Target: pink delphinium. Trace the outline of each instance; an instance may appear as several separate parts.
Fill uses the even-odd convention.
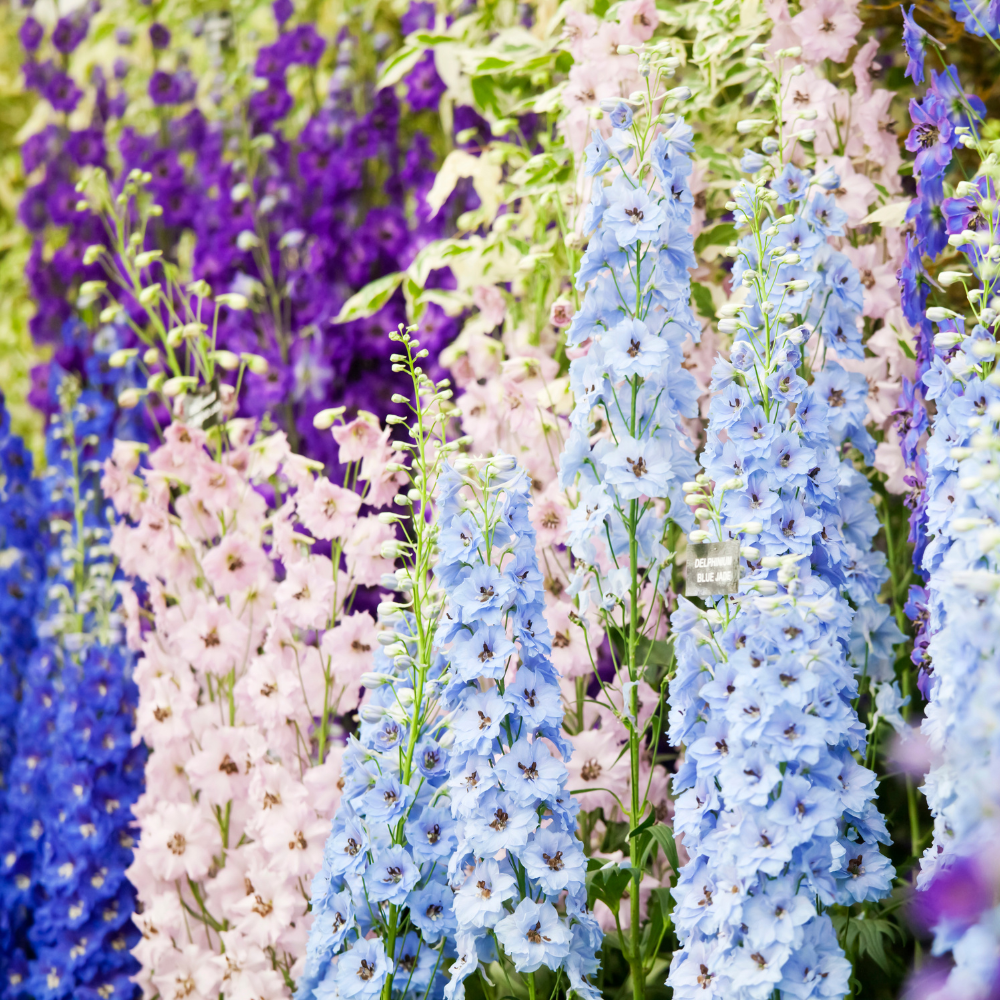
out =
[[[560,117],[558,128],[577,157],[581,156],[586,145],[590,142],[591,130],[597,128],[606,136],[610,134],[611,126],[607,116],[600,119],[594,117],[601,100],[626,97],[639,87],[638,57],[634,55],[618,55],[618,45],[636,45],[650,38],[658,22],[655,4],[647,0],[631,0],[618,8],[619,21],[603,20],[571,10],[566,16],[566,30],[570,51],[574,58],[563,99],[566,111]]]
[[[804,59],[818,63],[828,58],[838,63],[844,60],[855,43],[855,37],[863,25],[856,13],[857,4],[838,0],[806,0],[798,14],[791,18],[791,24],[802,44]]]
[[[397,487],[386,469],[391,451],[378,423],[363,417],[334,430],[354,491],[331,483],[290,451],[283,434],[254,438],[253,428],[233,421],[225,449],[199,429],[174,422],[143,470],[130,449],[117,446],[105,469],[104,486],[121,516],[112,543],[125,569],[145,584],[145,611],[133,592],[124,602],[131,620],[152,617],[152,629],[129,625],[129,642],[141,655],[134,674],[140,692],[135,735],[149,746],[146,790],[134,809],[140,833],[131,875],[144,909],[136,921],[143,936],[136,949],[144,995],[289,996],[304,957],[309,925],[308,885],[320,865],[331,818],[339,799],[340,732],[336,717],[357,708],[362,677],[376,644],[376,620],[364,610],[345,615],[357,585],[373,586],[394,564],[379,554],[393,530],[359,509]]]

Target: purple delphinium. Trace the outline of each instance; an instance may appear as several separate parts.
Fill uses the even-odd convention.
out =
[[[271,45],[263,47],[259,50],[254,68],[255,76],[271,79],[283,80],[286,72],[292,61],[290,52],[283,37]]]
[[[908,62],[904,75],[912,79],[915,84],[923,83],[924,77],[924,64],[925,52],[929,38],[927,32],[917,24],[913,18],[913,12],[916,6],[912,4],[908,13],[902,5],[900,9],[904,20],[903,41],[904,49],[908,58]]]
[[[965,92],[960,84],[957,70],[954,65],[950,65],[941,73],[935,70],[930,70],[931,82],[927,93],[937,95],[947,106],[949,118],[954,126],[970,127],[976,121],[985,119],[986,113],[985,104],[977,95]]]
[[[180,103],[181,99],[181,84],[175,75],[162,70],[157,70],[150,78],[148,89],[149,96],[156,105],[170,105]]]
[[[292,98],[285,86],[283,81],[272,79],[265,89],[252,95],[249,101],[249,113],[258,128],[265,131],[286,115],[292,106]]]
[[[946,102],[934,93],[928,93],[921,103],[911,98],[910,113],[914,126],[906,140],[906,148],[916,154],[914,172],[925,178],[932,178],[941,174],[950,163],[957,140]]]
[[[71,133],[65,144],[65,151],[77,166],[92,165],[99,165],[103,163],[106,155],[103,130],[95,129],[82,129]]]
[[[68,74],[60,71],[53,71],[48,74],[41,89],[42,96],[46,98],[55,110],[68,113],[74,111],[83,93]]]
[[[933,325],[926,319],[925,310],[931,285],[924,266],[925,258],[935,259],[945,250],[949,234],[981,224],[969,199],[944,197],[943,181],[958,144],[957,126],[977,128],[985,115],[985,106],[977,96],[964,92],[955,67],[950,65],[941,73],[930,70],[930,84],[923,101],[910,100],[910,110],[914,125],[906,141],[906,148],[915,153],[914,172],[916,195],[907,212],[907,220],[914,223],[914,232],[907,235],[902,264],[897,274],[903,313],[914,332],[916,348],[916,381],[903,380],[903,389],[894,416],[909,474],[904,478],[910,490],[905,499],[911,511],[909,540],[914,546],[914,565],[922,577],[921,564],[927,542],[926,458],[918,443],[929,425],[922,380],[935,357]],[[904,12],[908,31],[922,31],[915,25],[910,29],[910,17]],[[909,42],[906,51],[914,58]]]
[[[19,31],[19,39],[22,46],[27,52],[34,52],[39,46],[44,36],[44,30],[42,26],[36,19],[29,15],[23,23]]]
[[[59,19],[52,33],[51,41],[56,50],[65,55],[74,51],[86,36],[89,24],[86,16],[83,12],[79,11]]]
[[[275,0],[272,6],[274,17],[279,26],[283,26],[291,17],[294,12],[292,0]]]
[[[413,2],[401,19],[400,28],[404,35],[420,30],[428,30],[434,27],[436,10],[434,2]]]
[[[404,79],[407,89],[407,102],[414,111],[437,108],[446,88],[436,69],[433,52],[428,51]]]
[[[253,72],[269,81],[235,117],[208,122],[199,110],[178,107],[194,95],[197,82],[186,70],[153,72],[149,91],[162,110],[162,130],[145,136],[130,125],[119,132],[115,157],[105,136],[107,123],[124,110],[127,61],[109,82],[101,74],[88,81],[96,96],[94,119],[88,127],[74,132],[52,125],[23,146],[25,170],[45,172],[29,189],[21,205],[22,217],[37,239],[25,271],[38,309],[30,324],[35,340],[55,345],[54,361],[34,371],[31,401],[48,412],[53,404],[50,370],[89,373],[98,328],[79,325],[74,308],[80,282],[106,277],[99,265],[82,266],[85,246],[104,239],[96,218],[75,211],[77,166],[120,160],[123,175],[136,167],[151,176],[146,188],[163,213],[149,225],[148,247],[173,248],[187,231],[195,236],[193,271],[216,291],[243,291],[255,307],[242,313],[220,310],[218,346],[264,355],[271,365],[267,376],[244,375],[240,412],[248,416],[270,413],[303,452],[332,464],[338,452],[330,434],[313,429],[312,415],[335,402],[351,411],[397,412],[390,396],[404,387],[390,371],[383,348],[385,334],[407,318],[402,293],[397,293],[377,315],[339,326],[332,323],[344,302],[368,281],[408,266],[421,247],[445,234],[456,213],[477,203],[469,181],[461,181],[447,206],[432,218],[426,200],[438,163],[431,141],[411,124],[406,111],[438,103],[441,84],[427,55],[411,81],[411,98],[399,101],[392,90],[366,91],[367,113],[357,115],[351,33],[342,31],[336,42],[336,72],[327,101],[304,123],[294,144],[285,141],[280,126],[293,104],[285,80],[290,67],[316,65],[327,46],[311,26],[288,27],[275,42],[258,50]],[[274,147],[262,148],[250,197],[232,197],[243,176],[225,152],[234,127],[245,113],[256,134],[271,133]],[[443,377],[435,357],[457,334],[460,322],[433,305],[421,319],[421,339],[432,354],[425,367],[434,378]],[[29,83],[44,92],[59,71],[54,62],[31,59],[26,67]],[[259,269],[264,256],[284,304],[274,315],[254,290],[268,277]],[[470,109],[457,108],[455,129],[477,127],[472,149],[489,139],[489,127]],[[139,343],[124,322],[100,333],[118,348]],[[433,25],[433,5],[415,8],[404,29]],[[259,233],[264,243],[255,250],[242,249],[236,238],[246,231]],[[122,302],[133,321],[144,323],[143,307],[126,295]],[[52,227],[62,230],[54,256],[43,251]],[[431,275],[431,287],[454,285],[446,269]],[[284,24],[293,12],[291,4],[278,3],[274,18]],[[151,41],[166,41],[153,27]],[[152,424],[136,434],[153,435]],[[210,302],[203,317],[211,322]]]
[[[950,0],[950,5],[952,12],[957,19],[962,22],[966,30],[972,34],[980,37],[987,35],[997,38],[999,26],[993,0]]]
[[[154,49],[163,50],[169,46],[171,38],[171,33],[163,24],[156,22],[149,28],[149,34],[152,45]]]
[[[282,38],[289,48],[292,62],[301,65],[316,65],[325,50],[326,44],[311,24],[301,24]]]

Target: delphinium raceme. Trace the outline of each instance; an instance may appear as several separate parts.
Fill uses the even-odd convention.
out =
[[[43,490],[39,481],[33,477],[33,458],[21,438],[12,433],[10,417],[0,393],[0,560],[0,612],[4,624],[0,632],[0,832],[4,842],[9,834],[9,770],[15,753],[21,677],[25,674],[31,654],[37,644],[35,615],[44,596],[45,570]],[[0,869],[0,953],[3,972],[14,949],[14,932],[22,927],[28,911],[19,906],[21,889],[17,884],[19,879],[30,876],[24,859],[14,870],[4,864]]]
[[[978,170],[942,205],[962,263],[936,275],[939,286],[961,288],[968,305],[964,314],[938,304],[925,309],[926,321],[937,326],[922,379],[925,397],[936,407],[926,448],[926,542],[921,567],[927,579],[927,644],[923,652],[928,702],[922,727],[934,755],[922,789],[934,818],[933,840],[923,855],[916,900],[917,914],[934,934],[934,954],[951,954],[955,966],[923,970],[918,995],[985,997],[993,994],[1000,979],[997,891],[1000,884],[992,858],[998,833],[1000,747],[995,722],[1000,709],[1000,607],[1000,524],[998,520],[1000,440],[1000,380],[997,375],[997,294],[1000,271],[1000,215],[997,210],[1000,143],[984,140],[975,126],[957,126],[957,141],[977,154]]]
[[[963,230],[979,230],[981,220],[965,186],[947,198],[945,183],[962,185],[958,176],[948,176],[958,170],[955,152],[960,143],[960,129],[971,129],[973,135],[979,135],[987,111],[979,96],[964,91],[956,66],[944,63],[944,46],[915,21],[913,6],[904,15],[904,47],[908,58],[907,73],[916,83],[924,82],[927,53],[933,53],[941,60],[942,72],[926,68],[930,81],[922,99],[911,98],[909,110],[913,126],[907,137],[906,148],[914,155],[913,166],[916,194],[906,214],[914,229],[906,238],[906,252],[897,276],[903,313],[915,333],[916,374],[913,383],[905,379],[897,407],[897,433],[907,469],[911,511],[909,540],[913,545],[913,563],[918,575],[923,576],[924,552],[931,529],[929,525],[928,456],[922,444],[929,426],[927,387],[923,380],[935,361],[934,328],[925,311],[933,283],[932,271],[941,266],[941,258],[961,244]],[[930,680],[930,665],[925,656],[927,641],[927,591],[920,585],[911,587],[907,612],[914,621],[915,635],[912,660],[920,669],[918,684],[926,697]]]
[[[586,857],[576,834],[578,805],[569,792],[568,760],[573,748],[561,734],[563,714],[559,677],[550,660],[552,638],[545,620],[544,585],[535,550],[536,538],[529,517],[531,482],[509,455],[483,460],[461,459],[442,475],[439,488],[440,556],[435,572],[448,597],[438,637],[451,677],[443,699],[450,710],[451,754],[449,784],[459,843],[449,865],[459,952],[445,996],[464,996],[463,980],[475,972],[480,961],[498,960],[506,977],[509,962],[526,983],[529,997],[556,993],[565,970],[568,990],[593,999],[601,994],[589,978],[597,972],[602,932],[587,910]],[[557,974],[536,985],[536,971],[544,967]]]
[[[809,146],[814,159],[799,145],[791,156],[797,167],[809,163],[817,176],[831,169],[840,182],[831,192],[834,205],[844,213],[843,234],[829,240],[857,268],[863,300],[859,330],[863,348],[854,340],[841,351],[833,337],[827,350],[845,370],[863,374],[867,381],[867,425],[877,440],[873,457],[866,452],[865,463],[882,529],[889,573],[884,604],[868,604],[855,619],[854,629],[859,635],[892,614],[898,627],[904,627],[912,561],[906,540],[906,470],[898,434],[913,435],[914,428],[904,428],[896,410],[903,385],[911,386],[916,366],[912,334],[899,301],[895,275],[906,254],[905,234],[900,226],[906,203],[897,201],[901,188],[901,143],[891,118],[895,93],[877,84],[890,57],[877,33],[867,33],[851,0],[837,0],[823,6],[824,18],[817,17],[818,5],[809,4],[787,22],[777,17],[770,47],[790,46],[795,58],[783,58],[781,76],[775,83],[781,98],[782,122],[787,128],[808,127],[816,133]],[[872,697],[859,709],[872,728],[872,767],[878,772],[876,751],[890,742],[877,731],[880,718],[899,728],[914,709],[915,671],[899,663],[898,678],[888,674],[872,685]],[[919,815],[914,785],[908,774],[904,780],[912,843],[918,838]],[[742,161],[749,171],[767,162],[761,152],[752,149]],[[841,60],[851,52],[853,57],[846,73],[826,60]]]
[[[311,908],[314,918],[305,964],[295,997],[300,998],[354,997],[370,1000],[380,995],[441,995],[446,958],[454,954],[448,939],[457,929],[446,874],[459,837],[448,803],[449,745],[447,722],[440,710],[446,666],[435,644],[436,627],[443,611],[444,596],[431,575],[438,528],[431,515],[439,474],[449,452],[458,448],[444,439],[451,412],[447,385],[436,385],[421,369],[428,352],[403,328],[390,336],[402,352],[391,357],[396,370],[409,376],[412,396],[398,399],[411,410],[412,418],[393,417],[390,422],[407,428],[409,439],[393,443],[399,460],[388,467],[407,481],[394,500],[404,513],[382,512],[382,523],[399,525],[400,537],[385,544],[383,552],[404,564],[382,582],[401,599],[379,604],[380,625],[364,655],[366,699],[360,710],[360,725],[344,750],[341,774],[342,794],[324,852],[322,868],[313,880]]]
[[[733,248],[735,300],[723,309],[725,329],[736,336],[729,360],[718,358],[703,467],[687,498],[703,525],[690,540],[740,540],[744,575],[738,593],[709,599],[704,611],[684,600],[671,621],[677,634],[677,671],[670,687],[670,740],[686,754],[674,782],[677,798],[674,825],[690,857],[676,885],[673,918],[680,940],[668,981],[676,997],[744,998],[842,996],[848,992],[851,969],[839,945],[827,908],[876,900],[889,892],[893,870],[877,845],[889,839],[874,800],[876,776],[855,757],[866,750],[866,735],[853,703],[859,688],[856,672],[869,679],[890,677],[897,629],[874,599],[885,578],[884,558],[870,552],[878,525],[868,484],[846,455],[851,444],[870,462],[874,445],[866,430],[866,380],[824,357],[828,344],[845,356],[860,356],[861,291],[856,269],[827,239],[841,232],[845,216],[833,203],[834,171],[820,175],[783,161],[795,144],[812,141],[813,131],[785,132],[762,140],[764,162],[755,181],[738,184],[730,206],[743,233]],[[768,125],[768,118],[740,123],[748,132]],[[852,619],[867,613],[865,628],[852,634]],[[784,52],[778,51],[775,80],[781,80]]]
[[[826,5],[810,3],[792,18],[777,17],[771,44],[775,49],[784,46],[802,50],[797,58],[784,60],[781,87],[783,120],[789,125],[807,118],[816,135],[812,143],[816,174],[832,167],[841,183],[833,192],[836,206],[846,212],[845,233],[836,243],[858,268],[864,292],[864,357],[838,357],[846,369],[864,372],[869,383],[869,424],[883,435],[876,449],[875,468],[886,475],[885,490],[892,495],[905,492],[902,458],[894,426],[896,405],[903,376],[912,381],[914,364],[909,328],[902,314],[895,277],[905,251],[905,236],[900,226],[901,150],[891,111],[897,94],[883,86],[878,86],[892,57],[877,34],[867,36],[852,0],[840,0]],[[761,161],[760,153],[752,150],[743,161],[748,168]],[[854,60],[837,68],[826,60],[842,60],[851,52]],[[880,227],[867,220],[873,207]],[[901,544],[890,548],[908,558]],[[796,154],[795,163],[803,163],[801,153]]]
[[[18,922],[16,948],[4,954],[7,997],[132,997],[137,990],[130,980],[138,965],[128,952],[139,938],[132,920],[136,893],[125,877],[134,842],[132,806],[141,791],[144,750],[131,740],[137,692],[131,677],[132,657],[123,644],[123,629],[103,497],[98,485],[101,452],[108,447],[102,412],[91,410],[74,377],[66,375],[59,388],[60,410],[48,430],[48,464],[42,508],[49,524],[47,599],[36,620],[38,644],[21,676],[15,759],[11,768],[9,811],[0,823],[4,910]]]
[[[509,456],[446,463],[459,442],[445,443],[450,391],[421,373],[419,343],[403,332],[393,362],[412,373],[410,441],[397,444],[412,486],[396,500],[409,514],[395,548],[404,564],[384,582],[403,598],[380,606],[380,646],[364,682],[374,690],[344,758],[344,795],[312,894],[316,919],[299,996],[464,996],[466,979],[484,962],[500,961],[504,977],[523,975],[530,996],[536,996],[535,974],[543,966],[558,974],[540,989],[552,993],[566,971],[569,989],[596,997],[585,977],[595,972],[601,932],[586,913],[585,858],[575,834],[576,810],[566,786],[558,676],[551,666],[542,585],[528,513],[531,481]]]
[[[560,459],[560,483],[572,497],[567,534],[577,571],[569,592],[577,598],[576,618],[583,623],[592,615],[611,633],[616,698],[603,684],[599,700],[627,731],[627,779],[610,790],[629,825],[630,862],[623,868],[626,884],[607,897],[612,910],[618,911],[622,887],[628,887],[628,936],[619,939],[637,997],[642,997],[659,942],[641,936],[640,888],[655,833],[649,829],[657,818],[647,795],[653,772],[645,762],[647,744],[657,746],[662,725],[658,691],[640,692],[653,642],[667,625],[664,596],[672,581],[672,541],[692,523],[680,488],[698,469],[680,418],[696,415],[698,389],[692,376],[682,368],[681,343],[689,333],[696,340],[701,330],[690,309],[689,269],[695,262],[689,230],[693,200],[688,186],[693,146],[692,129],[666,107],[689,96],[686,88],[663,89],[669,62],[657,48],[638,53],[643,89],[633,100],[607,104],[615,130],[606,142],[595,129],[585,168],[595,180],[584,228],[593,231],[575,283],[587,296],[568,329],[567,344],[576,350],[569,372],[575,400],[569,437]],[[596,669],[597,650],[591,650],[591,665]],[[604,788],[610,772],[593,786]]]
[[[111,546],[136,588],[123,591],[129,643],[141,655],[134,674],[139,693],[135,730],[149,750],[145,789],[135,808],[140,841],[129,874],[141,901],[138,981],[149,995],[290,996],[304,966],[310,922],[308,883],[321,866],[323,843],[338,799],[343,736],[340,717],[355,712],[376,640],[376,621],[366,610],[353,610],[358,586],[376,586],[387,566],[382,545],[393,542],[394,529],[374,512],[396,492],[388,430],[371,417],[343,423],[343,407],[319,413],[316,419],[337,441],[344,480],[339,484],[315,473],[320,463],[292,453],[284,432],[265,433],[201,391],[219,355],[197,330],[187,341],[195,375],[179,375],[162,389],[176,416],[164,430],[164,442],[140,465],[141,447],[120,441],[105,468],[103,487],[119,514]]]

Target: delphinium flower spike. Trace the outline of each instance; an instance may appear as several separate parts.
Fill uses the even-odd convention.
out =
[[[922,382],[936,409],[926,449],[927,541],[921,565],[927,581],[927,639],[923,661],[928,702],[922,727],[935,756],[922,788],[934,819],[933,841],[924,851],[918,883],[917,912],[934,935],[934,954],[951,953],[954,963],[944,982],[924,984],[923,995],[982,997],[993,991],[1000,976],[996,868],[991,862],[998,834],[1000,747],[997,743],[996,720],[1000,711],[1000,550],[1000,475],[1000,380],[997,375],[997,294],[1000,281],[999,143],[986,141],[973,126],[958,126],[958,140],[977,155],[978,169],[944,205],[946,216],[967,223],[949,241],[960,251],[962,263],[936,275],[940,285],[964,289],[968,305],[964,313],[936,304],[926,308],[926,322],[936,328]]]
[[[100,454],[110,446],[98,432],[103,415],[91,409],[75,377],[65,376],[59,388],[60,410],[47,432],[48,472],[42,483],[42,509],[50,530],[41,539],[48,548],[47,594],[34,623],[38,644],[21,675],[15,757],[10,770],[9,811],[0,825],[4,912],[20,921],[19,948],[3,955],[8,996],[131,998],[138,992],[130,978],[139,968],[130,951],[140,936],[132,920],[137,896],[124,875],[134,855],[133,806],[141,791],[144,749],[132,741],[137,692],[131,676],[132,657],[125,644],[104,497],[99,486]]]
[[[683,367],[681,345],[688,334],[697,340],[701,329],[691,310],[689,269],[695,265],[690,227],[693,200],[689,187],[693,130],[669,108],[688,97],[686,88],[665,89],[672,64],[659,49],[638,51],[643,88],[631,101],[606,102],[614,129],[608,141],[596,130],[586,152],[586,173],[595,179],[584,227],[593,231],[575,283],[587,295],[568,328],[567,342],[574,352],[569,374],[575,400],[568,440],[560,458],[560,483],[572,499],[566,534],[577,570],[569,591],[577,598],[577,622],[594,618],[616,638],[612,645],[618,701],[603,686],[600,701],[627,731],[627,785],[612,790],[629,825],[631,862],[627,873],[629,933],[621,944],[637,997],[642,998],[654,954],[641,936],[640,890],[652,836],[647,829],[656,818],[648,795],[652,771],[645,763],[646,745],[657,745],[662,724],[659,691],[647,689],[641,696],[652,639],[661,638],[666,629],[665,595],[672,581],[672,543],[693,521],[683,502],[682,484],[698,469],[681,419],[696,415],[698,391],[694,378]],[[609,896],[611,909],[618,909],[622,888]],[[590,649],[590,664],[596,670],[597,649]]]
[[[360,710],[360,728],[350,737],[343,759],[341,804],[333,819],[320,871],[313,880],[311,906],[314,918],[305,965],[296,998],[425,996],[441,994],[449,939],[455,930],[452,895],[444,880],[458,837],[446,799],[450,739],[440,706],[445,665],[435,646],[436,627],[443,610],[443,595],[431,574],[439,530],[432,517],[433,499],[445,456],[459,447],[444,437],[452,408],[447,382],[435,384],[419,365],[429,354],[407,330],[390,335],[401,351],[390,358],[395,369],[410,379],[412,396],[398,395],[397,402],[410,410],[411,418],[391,417],[390,423],[407,426],[409,439],[393,442],[397,460],[388,466],[405,484],[393,500],[403,511],[381,513],[381,522],[397,526],[402,537],[384,543],[383,554],[404,564],[383,578],[383,588],[398,592],[398,600],[381,602],[378,609],[381,628],[365,657],[367,670],[361,679],[369,694]]]
[[[973,140],[980,138],[987,108],[977,95],[964,91],[956,66],[948,65],[940,72],[930,70],[931,79],[923,98],[910,100],[911,127],[905,146],[915,155],[912,167],[917,192],[906,213],[914,228],[907,236],[905,254],[897,276],[902,309],[915,334],[916,371],[913,381],[905,380],[897,405],[897,433],[911,491],[907,501],[911,507],[909,540],[913,545],[913,564],[919,577],[925,578],[925,548],[939,521],[929,508],[931,497],[929,479],[931,462],[935,460],[923,445],[930,422],[927,404],[939,391],[936,374],[941,350],[935,343],[935,328],[927,310],[935,270],[941,268],[941,257],[969,242],[968,232],[978,232],[985,222],[978,205],[988,186],[986,178],[956,180],[952,197],[945,197],[945,182],[957,167],[956,154],[965,133]],[[927,658],[928,593],[923,586],[911,587],[907,610],[914,623],[915,637],[912,660],[920,669],[917,683],[926,697],[931,680]],[[920,54],[904,36],[911,60]],[[944,330],[961,329],[945,319]]]
[[[531,482],[512,457],[501,454],[487,460],[459,459],[442,477],[439,493],[440,555],[436,573],[448,598],[438,636],[450,681],[443,697],[451,712],[450,808],[458,823],[459,842],[447,872],[455,895],[458,955],[445,996],[450,1000],[464,996],[464,981],[483,961],[496,960],[526,979],[530,997],[536,994],[535,972],[543,967],[557,974],[545,989],[554,993],[565,970],[569,990],[588,999],[601,995],[588,978],[597,972],[602,933],[587,909],[587,860],[576,832],[579,805],[569,793],[566,765],[573,749],[561,733],[563,714],[559,677],[550,660],[552,638],[545,620],[544,588],[535,549],[536,539],[529,515]]]
[[[105,468],[104,489],[120,516],[111,545],[136,585],[124,592],[128,639],[140,656],[134,675],[139,689],[136,731],[149,749],[145,791],[135,807],[141,839],[129,874],[141,901],[138,981],[150,995],[186,990],[238,998],[249,991],[289,997],[303,969],[310,922],[307,885],[321,865],[323,843],[338,799],[343,737],[340,716],[354,712],[375,642],[376,622],[368,612],[351,610],[359,587],[376,585],[388,563],[380,550],[394,538],[393,529],[361,506],[380,508],[396,489],[388,433],[372,419],[343,424],[343,407],[318,413],[317,424],[338,442],[345,478],[342,485],[316,474],[318,462],[291,453],[284,433],[260,434],[252,421],[222,419],[213,394],[194,375],[181,377],[170,400],[177,417],[164,429],[164,442],[140,466],[141,450],[120,441]],[[211,352],[195,330],[190,355],[204,360]]]
[[[757,178],[737,185],[730,206],[743,233],[733,248],[735,300],[724,310],[724,325],[737,337],[728,359],[717,360],[703,473],[692,484],[688,499],[702,525],[691,540],[740,540],[745,574],[737,594],[709,599],[704,610],[683,599],[672,620],[677,637],[677,672],[670,686],[670,739],[686,753],[673,785],[678,795],[674,824],[690,857],[676,886],[674,920],[680,940],[668,981],[676,998],[742,998],[843,996],[848,990],[850,969],[826,908],[878,899],[889,892],[893,868],[877,847],[888,835],[874,801],[875,775],[855,759],[867,736],[851,701],[859,692],[855,671],[879,678],[890,676],[897,629],[874,599],[885,578],[884,560],[869,551],[878,526],[868,483],[845,456],[850,444],[871,461],[874,445],[866,430],[866,380],[825,357],[827,344],[850,356],[860,352],[861,293],[856,268],[827,242],[845,222],[830,193],[839,183],[832,171],[820,176],[782,160],[802,135],[765,139]],[[860,640],[852,637],[852,619],[868,615]],[[767,125],[766,119],[741,123],[749,131]],[[782,79],[780,51],[774,80]]]
[[[21,438],[12,433],[10,414],[0,393],[0,553],[0,610],[3,626],[0,630],[0,848],[7,859],[12,845],[17,842],[17,826],[24,818],[17,810],[10,812],[10,767],[16,752],[20,703],[23,696],[21,684],[37,642],[36,615],[44,596],[45,569],[44,493],[41,482],[33,477],[33,458]],[[13,863],[0,863],[0,982],[7,982],[8,965],[15,953],[15,936],[23,931],[30,912],[22,903],[29,897],[31,855],[16,852]]]

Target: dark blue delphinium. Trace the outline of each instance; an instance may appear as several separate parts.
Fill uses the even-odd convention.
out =
[[[113,567],[106,548],[109,534],[99,484],[100,462],[108,448],[111,404],[92,391],[81,392],[76,378],[65,376],[56,390],[61,409],[46,433],[49,469],[45,479],[32,483],[35,517],[44,516],[48,532],[35,531],[47,555],[47,568],[40,580],[47,592],[37,603],[30,651],[17,678],[17,705],[5,811],[0,818],[0,909],[6,916],[9,940],[0,958],[3,969],[3,998],[132,998],[138,989],[128,979],[139,968],[129,952],[139,938],[131,919],[136,897],[124,874],[132,859],[131,806],[142,791],[144,748],[132,746],[131,732],[137,697],[117,603]]]

